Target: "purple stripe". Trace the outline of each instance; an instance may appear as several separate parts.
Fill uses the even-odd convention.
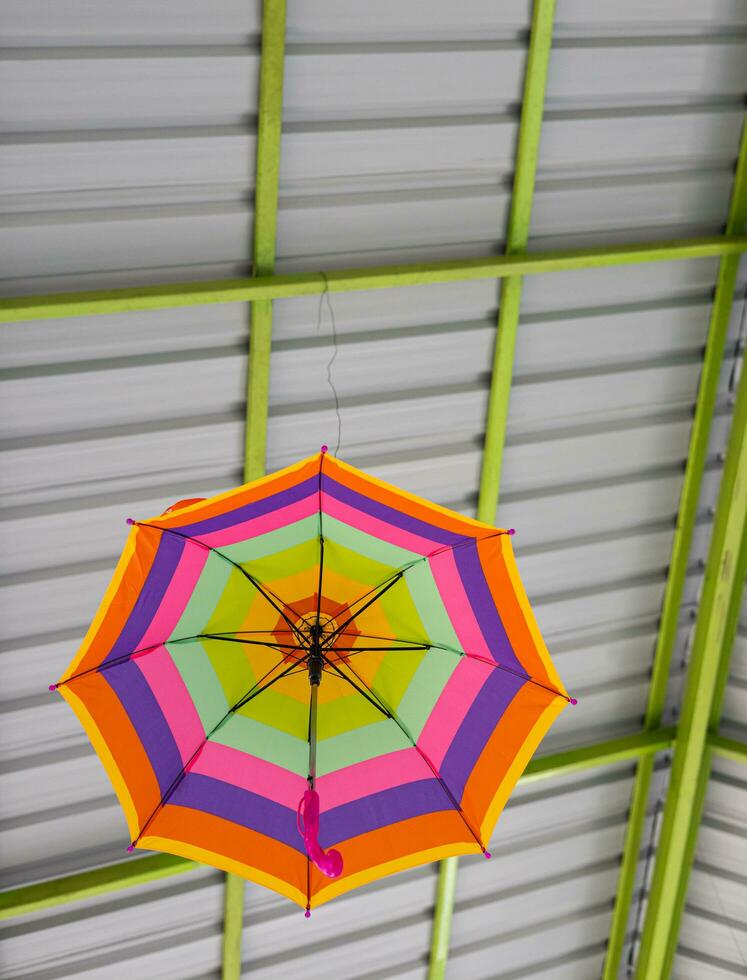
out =
[[[455,544],[468,539],[468,536],[458,534],[420,520],[363,495],[322,474],[322,492],[352,507],[389,524],[423,537],[439,544]]]
[[[295,811],[255,793],[211,777],[189,772],[170,798],[170,803],[193,808],[230,821],[277,840],[305,855],[305,846],[297,828]],[[419,815],[453,809],[453,805],[437,780],[426,779],[381,791],[324,812],[320,818],[320,845],[325,849],[360,835]]]
[[[179,563],[186,542],[173,534],[162,534],[152,565],[131,612],[120,634],[103,662],[137,651],[140,642],[157,611]],[[152,533],[147,530],[139,533]]]
[[[407,819],[425,814],[454,809],[453,804],[437,779],[429,778],[408,783],[377,792],[331,809],[320,815],[320,844],[325,849],[349,839]]]
[[[289,488],[222,514],[191,524],[178,527],[179,532],[193,537],[219,531],[275,511],[318,493],[318,476],[314,476]]]
[[[458,730],[447,752],[440,769],[441,776],[457,800],[461,800],[466,782],[492,734],[512,700],[525,683],[524,679],[493,668],[478,694]]]
[[[516,657],[495,604],[495,600],[485,577],[476,543],[472,542],[453,552],[457,568],[470,604],[487,645],[496,661],[525,675],[526,671]]]
[[[305,846],[297,827],[295,811],[262,796],[218,779],[190,771],[181,782],[170,799],[170,804],[193,808],[227,820],[277,840],[305,855]]]
[[[118,697],[134,728],[156,776],[162,796],[168,789],[181,770],[183,765],[181,756],[169,726],[154,695],[135,662],[129,661],[111,668],[101,674]]]

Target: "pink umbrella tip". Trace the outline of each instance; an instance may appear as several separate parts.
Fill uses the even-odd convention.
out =
[[[306,909],[304,914],[307,919],[311,917],[311,911],[308,909]]]
[[[57,689],[57,685],[55,684],[50,684],[48,688],[49,691],[51,692],[56,690]]]
[[[321,454],[326,454],[328,451],[328,446],[325,444],[320,447],[320,450]]]
[[[578,701],[574,698],[570,698],[570,704],[573,705],[577,705]]]
[[[509,536],[513,536],[515,534],[515,530],[514,528],[510,528],[507,532]]]
[[[134,519],[128,517],[126,520],[126,524],[128,525],[132,525],[135,523]]]
[[[133,844],[129,844],[127,848],[127,851],[131,853],[132,852],[134,851],[135,847]]]
[[[490,859],[492,855],[491,854],[488,850],[484,852],[484,856],[486,859]]]

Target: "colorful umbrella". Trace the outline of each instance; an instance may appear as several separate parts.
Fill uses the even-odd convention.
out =
[[[406,868],[452,855],[484,852],[501,809],[536,747],[569,699],[546,650],[516,569],[509,530],[496,529],[401,491],[334,458],[322,452],[275,474],[210,499],[183,501],[156,519],[134,522],[114,576],[79,652],[57,685],[85,728],[119,795],[134,847],[164,850],[216,866],[272,888],[308,909],[366,882]]]

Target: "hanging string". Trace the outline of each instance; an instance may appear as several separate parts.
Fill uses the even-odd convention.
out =
[[[334,455],[338,456],[342,441],[342,421],[340,411],[340,402],[338,394],[332,379],[332,367],[338,354],[338,343],[336,323],[334,312],[331,302],[329,291],[329,282],[326,273],[320,272],[325,284],[324,290],[320,296],[317,321],[317,334],[321,328],[322,318],[322,308],[326,298],[326,301],[332,326],[333,352],[327,365],[327,380],[333,395],[338,429],[337,442]]]

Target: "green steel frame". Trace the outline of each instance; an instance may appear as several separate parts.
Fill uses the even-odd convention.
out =
[[[248,373],[245,477],[253,480],[265,471],[273,299],[314,294],[401,287],[462,280],[501,280],[500,308],[485,440],[478,511],[483,520],[495,520],[523,276],[578,269],[714,257],[721,260],[663,608],[644,729],[635,735],[534,759],[522,775],[522,783],[636,759],[638,766],[604,979],[615,977],[626,929],[654,755],[674,748],[672,774],[639,955],[639,976],[645,980],[664,977],[672,958],[712,755],[747,764],[747,746],[716,734],[747,560],[747,370],[740,383],[707,566],[681,720],[677,728],[661,729],[664,698],[705,458],[739,258],[747,249],[747,153],[745,128],[725,235],[538,253],[526,253],[552,32],[554,0],[535,0],[505,256],[284,275],[274,275],[284,66],[285,0],[264,0],[258,129],[253,274],[251,278],[19,297],[0,300],[0,323],[221,303],[250,302],[252,318]],[[0,893],[0,919],[18,916],[192,871],[195,863],[166,854],[156,854]],[[435,913],[430,978],[444,977],[458,866],[455,859],[441,863]],[[243,916],[243,881],[228,875],[225,894],[224,980],[240,977]]]
[[[217,303],[251,302],[320,294],[327,290],[332,293],[416,286],[449,282],[504,278],[594,268],[738,255],[747,251],[747,234],[643,242],[592,248],[546,251],[534,253],[337,270],[261,276],[251,278],[195,282],[4,298],[0,299],[0,323],[18,323],[23,321],[206,305]]]
[[[0,919],[7,919],[90,898],[107,893],[138,886],[195,869],[198,865],[188,859],[160,853],[141,858],[137,858],[39,883],[0,892]],[[642,733],[537,758],[531,760],[520,780],[524,783],[577,772],[597,767],[636,759],[645,755],[666,750],[674,744],[675,730],[671,728],[651,733]]]
[[[661,616],[644,723],[644,730],[656,730],[662,723],[672,656],[678,631],[678,621],[707,453],[736,282],[738,258],[726,256],[720,263],[695,411]],[[654,759],[650,757],[639,761],[632,797],[621,866],[618,891],[613,916],[602,980],[614,980],[618,975],[626,936],[629,913],[637,875],[641,845],[648,809],[649,790],[653,773]],[[738,161],[726,227],[727,234],[743,227],[747,208],[747,125],[743,124]]]
[[[253,251],[253,273],[257,276],[269,276],[274,272],[276,249],[286,25],[286,0],[264,0],[263,4],[256,162]],[[265,474],[271,352],[273,300],[268,298],[254,302],[251,307],[250,347],[248,360],[244,471],[244,479],[248,482],[259,478]],[[244,918],[244,879],[229,873],[226,877],[224,900],[224,923],[222,957],[222,980],[239,980],[242,970],[242,941]]]
[[[555,0],[536,0],[533,7],[517,147],[513,192],[506,236],[506,254],[510,256],[524,251],[528,243],[547,76],[552,42]],[[477,509],[477,519],[493,524],[495,520],[498,505],[502,459],[505,440],[522,290],[522,277],[514,274],[501,280],[497,329],[494,351]],[[429,980],[444,980],[448,956],[451,925],[456,893],[458,857],[450,857],[440,864],[429,967]]]

